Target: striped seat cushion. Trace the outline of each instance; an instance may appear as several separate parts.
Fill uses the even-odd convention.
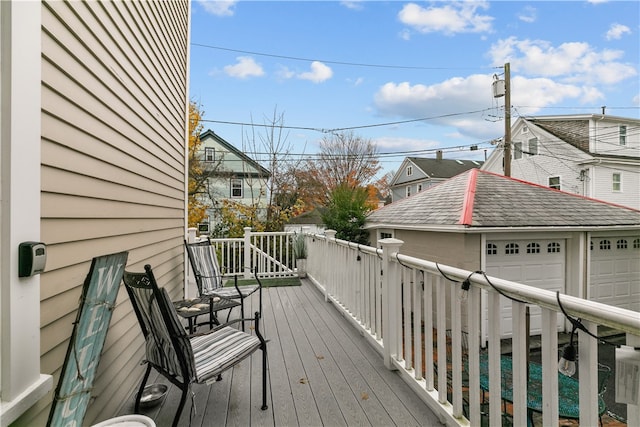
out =
[[[233,286],[222,287],[214,290],[209,293],[215,295],[225,298],[238,298],[241,296],[243,299],[259,289],[259,285],[244,285],[239,287],[241,295],[239,295],[237,289]]]
[[[207,383],[215,381],[218,374],[248,356],[260,346],[260,342],[257,337],[230,327],[225,327],[212,333],[200,336],[190,338],[193,353],[195,362],[196,380],[199,383]]]

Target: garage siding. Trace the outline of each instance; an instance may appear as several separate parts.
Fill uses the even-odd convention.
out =
[[[78,1],[42,2],[42,96],[41,237],[48,246],[47,268],[41,279],[41,371],[53,375],[57,384],[75,318],[82,284],[93,256],[129,250],[128,268],[140,271],[145,263],[152,264],[158,279],[176,297],[181,295],[184,276],[182,240],[185,228],[185,170],[189,4],[187,0],[166,2]],[[112,416],[134,388],[142,373],[139,363],[144,352],[140,331],[126,293],[121,288],[94,386],[94,400],[89,407],[85,420],[86,425]],[[21,425],[45,425],[53,394],[49,394],[17,422]]]

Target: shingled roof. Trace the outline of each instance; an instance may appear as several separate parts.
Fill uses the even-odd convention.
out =
[[[387,227],[398,226],[457,226],[465,228],[481,227],[563,227],[640,226],[640,211],[633,209],[583,197],[477,169],[471,169],[415,195],[395,202],[371,213],[367,219],[367,228],[383,225]]]

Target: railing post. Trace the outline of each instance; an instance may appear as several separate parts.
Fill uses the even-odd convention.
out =
[[[197,232],[197,228],[193,227],[189,227],[187,231],[187,239],[188,243],[194,243],[196,240]]]
[[[251,270],[251,227],[244,227],[244,251],[243,270],[245,279],[250,279],[252,271]]]
[[[379,240],[383,250],[382,269],[383,280],[382,281],[382,318],[383,340],[383,349],[384,363],[387,368],[391,370],[396,369],[392,362],[392,358],[398,355],[398,307],[397,289],[395,289],[398,269],[397,263],[391,262],[391,257],[398,253],[404,241],[392,238]]]
[[[323,256],[325,263],[324,261],[323,265],[330,265],[330,249],[331,242],[335,242],[336,230],[327,229],[329,230],[325,230],[326,239],[325,242],[325,248]],[[329,287],[332,282],[331,274],[325,276],[325,281],[324,290],[325,302],[328,302],[329,298],[328,299],[329,291]],[[335,269],[327,269],[330,271],[335,272]]]

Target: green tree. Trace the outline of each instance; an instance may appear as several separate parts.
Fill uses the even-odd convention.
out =
[[[323,222],[327,228],[335,230],[337,238],[366,245],[369,244],[369,235],[367,231],[362,228],[366,219],[366,215],[370,212],[371,207],[368,201],[369,195],[367,189],[363,187],[352,187],[346,183],[339,185],[331,192],[327,209],[322,216]]]

